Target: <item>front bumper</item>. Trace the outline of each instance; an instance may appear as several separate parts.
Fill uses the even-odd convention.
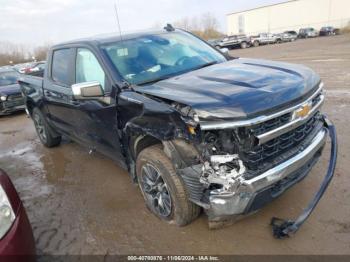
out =
[[[259,209],[264,205],[280,195],[286,190],[306,176],[316,162],[326,142],[328,130],[325,126],[318,132],[309,145],[293,157],[256,177],[247,180],[243,179],[237,189],[232,192],[221,190],[212,190],[209,196],[209,207],[206,211],[210,221],[220,221],[225,220],[234,215],[245,215]]]
[[[0,115],[5,115],[19,111],[21,111],[25,110],[26,106],[25,108],[24,100],[19,100],[21,101],[10,101],[0,102]]]

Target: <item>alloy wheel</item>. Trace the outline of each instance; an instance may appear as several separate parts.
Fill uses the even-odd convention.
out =
[[[172,203],[167,184],[165,182],[157,169],[151,164],[147,163],[142,167],[141,176],[141,186],[146,198],[146,200],[155,212],[160,216],[166,218],[171,215],[172,209]]]
[[[34,119],[34,124],[37,131],[38,135],[42,141],[46,142],[47,140],[45,126],[40,115],[36,114],[34,114],[33,121]]]

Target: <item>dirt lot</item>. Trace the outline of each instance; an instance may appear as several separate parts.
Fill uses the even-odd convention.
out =
[[[323,78],[327,92],[327,100],[324,110],[334,121],[338,129],[339,147],[339,157],[335,178],[315,211],[297,234],[292,238],[281,241],[273,238],[268,224],[272,216],[288,218],[298,215],[317,189],[324,175],[327,163],[329,147],[321,160],[306,179],[264,209],[232,226],[218,230],[210,231],[207,226],[207,221],[204,215],[187,227],[179,228],[162,222],[148,212],[138,189],[131,184],[128,174],[109,160],[99,154],[89,155],[86,149],[74,143],[66,142],[59,147],[50,150],[43,147],[36,136],[32,122],[23,114],[0,118],[0,167],[8,172],[21,196],[27,209],[33,228],[39,254],[208,254],[350,254],[350,178],[349,174],[350,166],[350,36],[335,37],[300,40],[293,43],[231,51],[236,56],[272,59],[304,64],[314,69]]]

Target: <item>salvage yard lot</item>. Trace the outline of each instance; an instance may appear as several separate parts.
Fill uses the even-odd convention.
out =
[[[302,64],[310,67],[320,74],[325,84],[327,98],[324,110],[335,123],[338,131],[339,148],[338,163],[334,179],[314,212],[297,234],[292,238],[281,241],[273,238],[269,224],[270,217],[292,218],[299,214],[316,191],[325,174],[328,154],[325,154],[306,179],[264,209],[232,226],[217,230],[208,230],[205,214],[188,226],[180,228],[160,221],[147,210],[138,188],[132,184],[127,172],[118,167],[110,160],[97,153],[89,155],[88,150],[76,144],[65,141],[59,148],[47,149],[42,146],[37,137],[31,120],[23,114],[0,118],[0,165],[11,177],[26,207],[33,229],[39,254],[350,254],[350,193],[349,189],[350,151],[350,83],[350,35],[302,40],[290,43],[230,51],[234,56],[270,59]],[[327,146],[326,153],[330,152]]]

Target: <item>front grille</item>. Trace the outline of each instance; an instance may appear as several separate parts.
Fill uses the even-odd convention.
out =
[[[3,103],[3,107],[4,109],[9,108],[9,109],[15,107],[19,106],[24,105],[24,99],[22,95],[23,94],[15,94],[13,95],[9,95],[6,102],[5,100]]]
[[[9,95],[7,99],[8,101],[12,101],[23,100],[23,97],[21,93],[17,94]]]
[[[252,131],[253,135],[257,136],[258,135],[268,132],[275,129],[288,123],[292,117],[293,112],[289,112],[280,116],[269,120],[254,126],[253,125]],[[320,92],[311,100],[313,108],[315,106],[320,102],[322,93]]]
[[[312,107],[316,106],[320,101],[321,99],[322,92],[319,92],[312,100]]]
[[[254,126],[252,129],[254,135],[259,135],[267,132],[277,128],[289,122],[291,118],[292,113],[290,112],[275,118],[269,120]]]
[[[288,132],[261,145],[255,146],[249,151],[243,152],[243,159],[248,169],[253,170],[257,170],[262,168],[266,163],[273,162],[276,158],[289,151],[296,148],[310,135],[315,135],[311,134],[316,128],[321,126],[321,117],[320,113],[317,113],[312,117],[305,123],[295,129]],[[253,130],[251,131],[254,133],[257,131]]]

